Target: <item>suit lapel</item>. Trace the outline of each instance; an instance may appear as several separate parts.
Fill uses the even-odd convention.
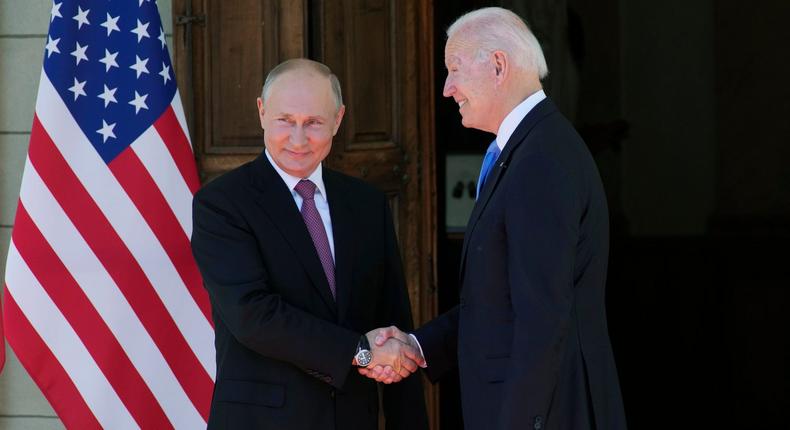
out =
[[[342,179],[334,172],[325,168],[323,175],[328,194],[335,249],[335,272],[338,315],[338,321],[345,321],[351,298],[353,265],[356,243],[353,218],[348,195],[342,184]]]
[[[314,245],[300,212],[294,202],[292,194],[270,163],[265,154],[261,154],[254,162],[252,168],[252,179],[254,187],[261,193],[260,198],[253,199],[281,233],[284,239],[292,249],[311,280],[314,287],[332,313],[337,315],[337,306],[329,288],[328,282]]]
[[[517,127],[506,144],[495,165],[489,174],[474,206],[468,222],[464,238],[460,270],[460,276],[462,281],[465,266],[468,244],[474,232],[476,225],[509,165],[513,154],[526,138],[535,125],[546,116],[556,111],[556,107],[550,99],[546,98],[536,105],[525,117]]]

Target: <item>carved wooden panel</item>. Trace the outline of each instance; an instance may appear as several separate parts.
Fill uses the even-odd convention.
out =
[[[302,0],[290,1],[226,0],[207,2],[207,32],[208,39],[207,60],[209,71],[206,82],[209,87],[208,103],[212,117],[205,147],[206,153],[258,153],[262,150],[261,131],[254,99],[260,94],[262,79],[272,67],[287,58],[298,57],[304,55],[304,5]]]
[[[338,76],[342,84],[347,111],[343,126],[338,134],[330,163],[341,169],[374,182],[384,189],[406,191],[402,187],[408,180],[408,164],[414,160],[409,158],[410,145],[416,143],[416,111],[405,111],[406,104],[415,100],[416,83],[413,72],[416,65],[414,56],[404,63],[409,34],[406,24],[409,12],[414,12],[409,2],[376,0],[323,1],[320,28],[321,36],[317,52]]]

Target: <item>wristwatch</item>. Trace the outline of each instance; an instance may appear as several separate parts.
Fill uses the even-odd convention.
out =
[[[362,335],[358,344],[357,349],[355,355],[355,359],[358,367],[367,367],[372,360],[372,354],[370,350],[370,345],[366,336]]]

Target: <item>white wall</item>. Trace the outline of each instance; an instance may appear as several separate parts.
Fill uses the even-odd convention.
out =
[[[22,170],[27,150],[42,59],[52,2],[48,0],[0,0],[0,275],[0,279],[4,279],[6,256],[15,215]],[[63,427],[50,406],[14,355],[12,350],[6,345],[7,362],[0,376],[0,430],[21,430],[54,429]],[[158,0],[168,44],[172,47],[171,0]]]

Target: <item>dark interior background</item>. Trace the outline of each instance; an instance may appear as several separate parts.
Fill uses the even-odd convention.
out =
[[[748,3],[732,1],[566,0],[459,0],[434,3],[436,54],[436,122],[439,204],[439,296],[441,312],[458,303],[457,275],[463,233],[445,232],[445,157],[465,153],[483,153],[493,135],[461,128],[456,105],[441,95],[445,74],[443,55],[446,28],[458,15],[481,6],[498,5],[511,8],[527,20],[543,45],[551,71],[544,87],[582,134],[595,157],[608,194],[612,232],[607,298],[610,334],[615,351],[629,426],[635,429],[664,428],[774,428],[790,419],[788,288],[790,284],[790,96],[790,25],[790,1],[779,0]],[[441,428],[461,428],[457,375],[441,383]]]

